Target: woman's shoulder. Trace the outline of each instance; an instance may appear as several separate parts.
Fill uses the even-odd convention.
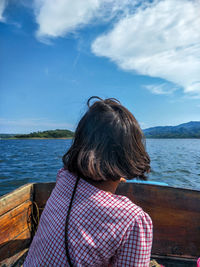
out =
[[[132,219],[134,218],[134,219],[138,217],[145,217],[149,215],[145,213],[142,208],[137,205],[131,201],[128,197],[121,195],[116,195],[117,194],[113,195],[113,197],[115,200],[122,215],[128,217]]]
[[[120,217],[120,224],[124,226],[123,235],[127,234],[128,235],[133,231],[139,236],[141,233],[145,235],[149,241],[150,242],[152,238],[153,224],[150,216],[140,207],[134,203],[128,198],[126,196],[116,195],[115,195],[119,202],[118,203],[119,211],[118,213]]]
[[[59,178],[64,177],[67,175],[68,171],[63,167],[64,168],[60,168],[57,173],[57,176],[56,181],[60,180],[59,179]]]
[[[57,186],[59,184],[74,184],[71,182],[76,180],[76,176],[75,176],[66,169],[64,167],[60,169],[59,169],[57,173],[56,182]]]

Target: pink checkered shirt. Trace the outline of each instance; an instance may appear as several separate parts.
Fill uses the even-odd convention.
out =
[[[104,266],[130,266],[145,267],[149,266],[150,256],[152,241],[152,223],[150,217],[139,207],[130,201],[127,197],[108,193],[93,186],[84,180],[80,178],[73,202],[69,220],[68,242],[70,258],[74,266]],[[58,173],[56,185],[50,197],[42,214],[37,232],[33,240],[27,257],[23,267],[38,266],[68,266],[65,250],[65,221],[68,208],[74,186],[77,178],[66,170],[62,169]]]

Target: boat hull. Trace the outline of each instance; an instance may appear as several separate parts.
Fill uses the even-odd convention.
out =
[[[160,263],[167,267],[172,266],[176,267],[183,266],[187,267],[196,266],[197,259],[200,255],[200,191],[175,188],[163,186],[135,183],[122,183],[118,188],[116,194],[120,194],[126,196],[151,216],[154,227],[154,234],[152,252],[152,258],[154,258]],[[11,193],[0,198],[0,266],[19,266],[20,262],[28,250],[36,229],[39,218],[54,187],[56,183],[39,183],[37,184],[29,184],[16,190]]]

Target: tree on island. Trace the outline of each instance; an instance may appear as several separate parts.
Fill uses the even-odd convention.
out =
[[[74,132],[73,132],[69,130],[65,130],[55,129],[57,130],[41,131],[35,132],[28,134],[15,135],[15,138],[72,138],[74,136]]]

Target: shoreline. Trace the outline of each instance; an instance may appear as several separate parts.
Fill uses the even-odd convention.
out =
[[[38,137],[33,137],[31,138],[1,138],[0,140],[43,140],[47,139],[45,140],[53,139],[51,140],[56,139],[60,139],[64,140],[67,139],[65,140],[72,139],[74,138],[72,137],[67,137],[53,138],[48,137],[46,138],[42,137],[44,138]]]

